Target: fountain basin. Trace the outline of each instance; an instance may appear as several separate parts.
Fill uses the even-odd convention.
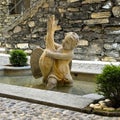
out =
[[[74,94],[78,94],[82,95],[91,93],[95,92],[96,86],[95,82],[96,76],[96,75],[101,73],[104,66],[108,64],[110,64],[119,65],[120,63],[118,62],[110,63],[108,62],[84,61],[73,60],[72,62],[72,66],[71,73],[74,80],[74,83],[72,87],[65,86],[59,87],[56,89],[54,89],[54,91],[58,91],[63,92]],[[45,87],[42,83],[42,78],[36,79],[34,79],[32,75],[31,68],[30,66],[19,67],[5,66],[5,65],[1,67],[0,72],[0,82],[3,83],[15,85],[21,86],[32,87],[32,88],[45,89]]]

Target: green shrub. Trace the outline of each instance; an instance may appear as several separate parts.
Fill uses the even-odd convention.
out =
[[[27,65],[27,54],[22,50],[14,50],[10,52],[10,59],[9,57],[10,63],[14,66],[23,66]]]
[[[111,101],[113,105],[113,107],[120,107],[120,66],[108,65],[107,65],[103,68],[103,72],[99,75],[97,77],[97,91],[100,95],[101,94],[107,98],[109,98]]]

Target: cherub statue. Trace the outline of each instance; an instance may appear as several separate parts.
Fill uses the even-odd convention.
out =
[[[70,69],[69,65],[72,60],[73,55],[73,51],[74,49],[77,45],[79,41],[79,36],[74,32],[70,32],[66,33],[65,38],[63,40],[61,45],[54,42],[54,34],[56,30],[60,30],[61,29],[60,26],[57,25],[57,21],[55,20],[55,16],[53,15],[49,17],[47,24],[47,34],[45,38],[46,46],[45,50],[43,50],[43,52],[39,59],[39,68],[42,74],[44,83],[46,83],[47,88],[50,89],[51,89],[57,86],[57,84],[61,83],[63,84],[67,84],[71,85],[73,82],[73,81],[72,77],[70,73]],[[34,55],[30,57],[32,58],[31,61],[32,61]],[[30,63],[32,63],[31,66],[33,66],[33,62]],[[35,69],[34,67],[31,68]],[[38,63],[38,58],[37,61]],[[35,53],[34,51],[33,53]]]

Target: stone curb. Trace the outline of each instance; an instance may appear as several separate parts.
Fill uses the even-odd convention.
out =
[[[72,60],[72,67],[71,72],[74,73],[81,73],[85,74],[83,73],[90,74],[99,74],[101,73],[104,66],[109,64],[109,65],[111,64],[116,65],[120,65],[120,62],[110,62],[96,61],[86,61],[76,60]],[[30,66],[26,67],[27,66],[23,67],[9,67],[4,65],[10,64],[9,63],[9,59],[8,59],[10,55],[8,54],[0,54],[1,60],[0,59],[0,64],[3,70],[4,67],[7,71],[7,69],[13,69],[11,70],[17,69],[15,70],[22,69],[30,69]],[[28,56],[28,64],[30,64],[30,56]]]
[[[75,73],[80,73],[95,74],[100,74],[101,73],[103,68],[104,68],[105,65],[110,65],[110,64],[118,66],[119,64],[120,66],[120,62],[109,62],[95,61],[84,61],[76,60],[72,60],[72,67],[71,71]]]
[[[1,97],[5,97],[14,99],[26,101],[34,103],[46,105],[51,106],[62,108],[68,109],[81,112],[85,110],[83,109],[90,104],[90,103],[94,101],[94,99],[93,98],[89,98],[83,97],[79,95],[76,95],[64,93],[51,91],[47,90],[43,90],[31,88],[24,87],[20,86],[10,85],[0,83],[0,95]]]
[[[10,66],[12,67],[6,66],[0,66],[0,76],[22,76],[26,75],[24,76],[31,75],[32,75],[31,68],[30,66],[16,67],[14,67]]]
[[[84,96],[70,94],[57,92],[46,90],[42,90],[31,88],[24,87],[12,85],[9,85],[0,83],[0,97],[4,97],[13,99],[25,101],[29,102],[34,103],[45,105],[49,105],[48,106],[61,108],[75,111],[80,112],[82,112],[90,114],[95,114],[104,116],[115,117],[120,117],[120,112],[111,112],[107,111],[93,110],[93,109],[88,107],[89,104],[94,102],[95,101],[103,98],[103,96],[97,94],[93,94],[83,95]]]

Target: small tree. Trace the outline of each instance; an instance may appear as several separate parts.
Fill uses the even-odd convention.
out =
[[[10,59],[9,57],[10,63],[14,66],[23,66],[27,65],[27,54],[22,50],[14,50],[10,52]]]
[[[111,100],[113,107],[120,107],[120,66],[108,65],[106,65],[103,70],[103,72],[99,75],[97,77],[97,86],[98,84],[97,88],[97,92],[100,94],[101,94],[107,98],[109,98]]]

